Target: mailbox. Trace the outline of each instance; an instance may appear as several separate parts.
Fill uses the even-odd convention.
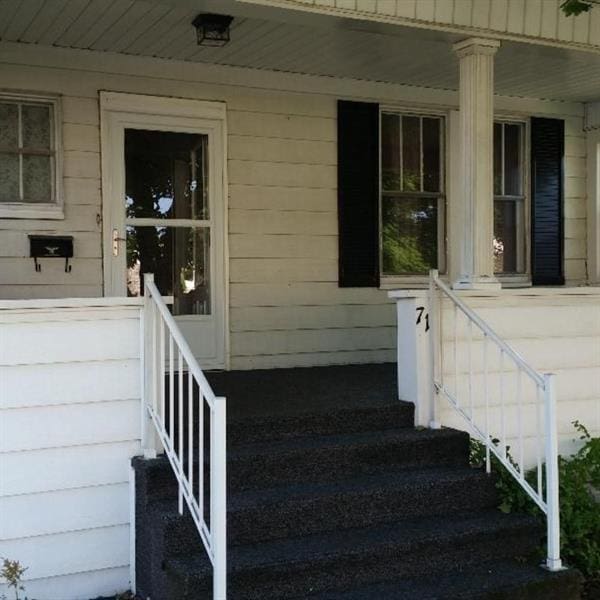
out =
[[[34,258],[35,270],[41,273],[41,265],[37,260],[43,258],[65,258],[65,272],[71,272],[71,267],[68,260],[73,257],[73,236],[29,235],[30,245],[30,256]]]

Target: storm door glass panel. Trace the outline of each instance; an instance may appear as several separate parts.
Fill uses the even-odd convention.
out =
[[[126,179],[126,213],[128,218],[185,219],[197,219],[204,220],[209,218],[208,200],[207,135],[171,132],[136,130],[125,130]]]
[[[128,296],[143,296],[143,273],[153,273],[159,290],[163,296],[173,296],[173,315],[211,315],[210,271],[211,257],[208,182],[208,140],[207,135],[156,131],[126,130],[125,139],[127,282]]]

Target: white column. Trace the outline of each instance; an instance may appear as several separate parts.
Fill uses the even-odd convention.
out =
[[[588,279],[590,284],[600,285],[600,106],[597,107],[598,114],[592,128],[587,131],[587,253]],[[588,124],[590,120],[588,116]]]
[[[458,274],[453,284],[455,288],[470,289],[480,289],[501,288],[494,274],[493,247],[493,111],[494,55],[500,45],[500,41],[475,38],[471,38],[454,44],[454,49],[460,60],[460,142],[461,167],[458,174],[460,193],[449,210],[457,211],[453,220],[457,225],[451,242],[457,262],[456,268],[451,270]]]

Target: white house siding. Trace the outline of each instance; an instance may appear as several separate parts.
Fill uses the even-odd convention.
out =
[[[567,455],[579,446],[578,435],[571,421],[579,420],[596,436],[600,435],[600,289],[563,292],[552,290],[542,292],[526,291],[504,292],[500,295],[481,296],[474,293],[466,293],[463,298],[477,313],[531,365],[540,372],[556,373],[557,419],[560,452]],[[518,387],[516,373],[509,359],[505,357],[503,377],[506,439],[514,458],[518,461],[520,454],[519,429],[523,434],[525,460],[530,467],[536,462],[536,428],[535,391],[525,375],[521,379],[521,390],[523,406],[522,418],[517,417]],[[459,315],[457,322],[457,352],[458,394],[454,384],[454,311],[445,303],[444,318],[444,371],[448,388],[458,398],[465,410],[470,411],[468,380],[469,364],[468,338],[469,332],[465,319]],[[502,439],[500,380],[501,365],[499,354],[489,342],[488,351],[489,396],[491,435]],[[471,366],[473,374],[472,393],[475,414],[481,426],[485,425],[484,360],[483,340],[473,328],[474,344],[471,351]],[[464,423],[441,396],[439,402],[441,423],[463,429]]]
[[[44,600],[86,600],[99,594],[110,595],[129,588],[129,555],[130,518],[129,459],[140,452],[140,307],[103,299],[93,302],[104,306],[59,307],[66,302],[46,303],[45,308],[6,308],[9,303],[0,301],[0,556],[19,560],[26,568],[25,581],[27,596]],[[11,593],[0,585],[0,595]]]
[[[438,27],[449,30],[492,35],[510,36],[516,39],[525,37],[549,43],[565,43],[591,47],[600,47],[600,14],[593,10],[575,17],[567,17],[560,8],[564,0],[240,0],[255,4],[299,9],[362,19],[430,27]]]
[[[229,304],[231,368],[253,368],[394,360],[395,315],[384,291],[373,289],[340,289],[337,284],[336,105],[337,98],[369,99],[394,106],[457,108],[458,98],[455,92],[388,84],[267,72],[48,48],[0,43],[0,77],[4,88],[61,94],[64,114],[63,133],[65,152],[65,221],[0,220],[0,297],[39,297],[100,295],[102,290],[100,159],[98,92],[102,90],[225,101],[227,105],[229,201]],[[506,97],[496,97],[496,110],[511,114],[549,116],[566,118],[566,269],[569,285],[585,281],[585,142],[582,131],[583,105]],[[41,273],[36,273],[27,254],[27,233],[58,231],[75,234],[74,270],[67,275],[59,262],[44,261]]]

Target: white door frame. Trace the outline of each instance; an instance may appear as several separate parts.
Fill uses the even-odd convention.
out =
[[[211,278],[211,289],[213,306],[222,308],[214,313],[218,334],[216,360],[201,366],[209,368],[229,368],[229,313],[227,219],[227,156],[226,103],[100,91],[103,227],[103,279],[105,296],[122,296],[126,294],[124,270],[116,266],[112,249],[112,231],[115,226],[119,228],[120,236],[124,237],[123,219],[125,215],[123,207],[123,192],[125,184],[124,157],[124,132],[126,128],[192,133],[196,132],[209,135],[210,169],[209,179],[210,217],[213,222]],[[184,322],[188,317],[182,316]]]

